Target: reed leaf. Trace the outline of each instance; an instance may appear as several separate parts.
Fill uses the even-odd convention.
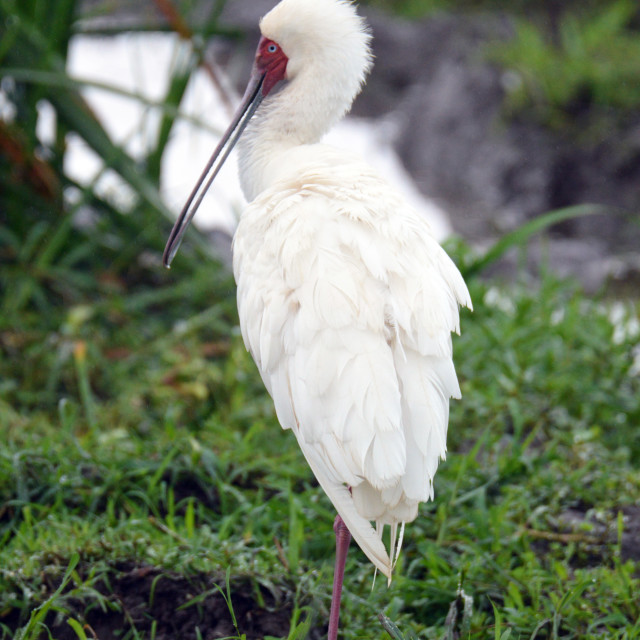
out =
[[[498,240],[479,258],[461,268],[464,277],[468,278],[480,272],[496,262],[511,248],[524,245],[536,234],[554,225],[567,220],[593,215],[605,213],[606,209],[599,205],[583,204],[564,208],[552,211],[538,217],[526,223],[514,230],[504,235]]]

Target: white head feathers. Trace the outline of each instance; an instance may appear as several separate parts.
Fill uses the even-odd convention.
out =
[[[260,22],[261,31],[264,36],[278,43],[289,59],[286,78],[292,82],[301,76],[314,78],[315,86],[324,85],[330,90],[333,100],[347,103],[338,118],[344,113],[360,90],[367,74],[372,65],[372,55],[369,45],[371,37],[364,19],[357,14],[353,4],[345,0],[282,0]]]

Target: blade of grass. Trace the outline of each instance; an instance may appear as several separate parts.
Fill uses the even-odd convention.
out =
[[[566,220],[587,216],[605,213],[605,208],[599,205],[578,205],[549,212],[530,221],[511,232],[504,235],[480,258],[468,265],[464,266],[461,270],[465,278],[475,275],[497,261],[511,248],[525,243],[534,235],[547,228]]]
[[[70,625],[80,640],[87,640],[87,637],[82,626],[78,621],[73,618],[68,618],[66,623]]]
[[[54,3],[46,2],[49,15],[46,23],[50,34],[50,41],[54,45],[56,53],[65,58],[67,54],[69,42],[72,34],[71,30],[78,7],[78,0],[58,0]]]
[[[177,114],[181,103],[195,67],[193,55],[189,55],[189,59],[177,63],[176,68],[170,80],[169,87],[164,99],[163,104],[174,108]],[[147,158],[147,171],[159,183],[162,159],[173,129],[177,121],[176,117],[164,110],[158,131],[155,148]]]
[[[61,71],[51,71],[15,66],[2,66],[2,75],[13,78],[17,82],[28,84],[35,84],[50,88],[55,88],[78,91],[87,87],[104,91],[133,100],[153,109],[157,109],[169,118],[181,118],[207,131],[214,133],[220,133],[217,129],[212,128],[208,123],[198,117],[182,113],[176,105],[168,104],[163,100],[155,100],[135,91],[131,91],[110,83],[81,77],[71,77]]]
[[[18,632],[15,640],[29,640],[37,638],[40,632],[39,628],[47,614],[54,604],[56,600],[62,593],[71,579],[73,573],[80,559],[77,553],[70,558],[69,563],[59,586],[42,604],[32,611],[29,621],[25,629]]]
[[[389,635],[393,640],[417,640],[415,635],[410,629],[404,636],[395,623],[383,614],[381,613],[377,616],[383,628]]]
[[[78,386],[88,426],[93,431],[97,426],[95,405],[91,390],[87,365],[87,346],[85,341],[78,341],[74,346],[73,354],[77,377]]]

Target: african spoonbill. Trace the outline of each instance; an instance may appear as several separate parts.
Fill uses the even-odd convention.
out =
[[[336,508],[336,562],[328,639],[337,639],[340,599],[348,544],[352,535],[369,559],[389,580],[402,542],[404,524],[416,519],[419,503],[433,498],[433,479],[440,459],[445,457],[449,399],[461,396],[452,359],[451,332],[459,332],[459,305],[471,307],[469,292],[457,268],[431,234],[428,224],[406,204],[402,197],[359,158],[321,143],[320,138],[350,107],[372,65],[368,29],[352,3],[345,0],[283,0],[260,20],[261,35],[248,87],[239,108],[175,224],[165,250],[164,263],[169,267],[188,225],[221,166],[238,141],[241,183],[249,204],[240,221],[233,242],[233,261],[242,334],[273,400],[281,427],[292,430],[316,478]],[[390,525],[389,549],[382,541],[383,526]]]

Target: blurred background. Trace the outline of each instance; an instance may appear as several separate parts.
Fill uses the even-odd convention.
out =
[[[326,606],[326,577],[312,569],[332,553],[330,541],[315,542],[305,533],[319,517],[330,523],[330,513],[293,445],[284,451],[271,435],[278,430],[268,398],[238,336],[234,287],[229,270],[231,237],[244,203],[232,161],[205,202],[170,272],[161,267],[161,255],[171,226],[244,89],[258,37],[257,22],[274,0],[0,0],[0,430],[0,610],[0,637],[38,638],[45,623],[65,637],[156,637],[175,637],[172,603],[183,595],[208,636],[189,618],[189,638],[241,634],[211,581],[235,559],[233,585],[250,637],[313,637],[311,612]],[[525,637],[558,637],[557,602],[566,593],[584,593],[593,576],[574,573],[575,567],[597,567],[599,591],[565,604],[566,632],[591,638],[588,618],[602,621],[594,634],[637,628],[638,606],[625,591],[638,574],[624,563],[638,561],[640,420],[638,291],[640,286],[640,8],[634,0],[371,0],[358,3],[374,34],[375,68],[348,119],[327,137],[331,143],[358,150],[426,216],[469,282],[477,312],[463,317],[463,336],[456,346],[465,403],[453,407],[451,451],[465,452],[439,473],[443,512],[430,507],[419,550],[408,541],[406,578],[399,578],[395,600],[382,593],[350,612],[356,629],[369,629],[375,607],[429,638],[465,630],[479,639],[506,626]],[[160,575],[173,587],[147,605],[156,615],[154,632],[147,610],[129,614],[136,592],[153,593]],[[498,547],[523,561],[532,574],[493,573]],[[475,593],[474,612],[451,614],[464,574]],[[362,561],[352,572],[353,588],[368,598],[369,575]],[[448,517],[461,533],[470,522],[475,528],[465,543],[448,539]],[[432,540],[449,549],[444,565],[428,559]],[[195,585],[211,599],[206,612],[186,596]],[[260,627],[251,611],[272,611],[284,610]],[[538,579],[549,599],[526,593]],[[422,603],[425,571],[430,577],[429,604]],[[404,637],[389,620],[384,633]],[[459,498],[471,512],[453,512]]]
[[[542,261],[561,274],[576,274],[591,292],[613,283],[638,282],[640,147],[638,9],[634,0],[587,2],[453,2],[423,1],[386,3],[374,0],[361,6],[373,29],[376,68],[352,113],[359,120],[332,137],[373,157],[382,156],[379,170],[390,173],[410,191],[415,187],[427,202],[414,201],[432,212],[439,237],[454,231],[479,249],[548,211],[584,204],[604,205],[600,216],[577,216],[553,227],[544,244],[529,248],[529,269],[536,270]],[[16,171],[3,170],[4,210],[23,209],[21,187],[31,185],[38,196],[55,197],[78,211],[86,206],[88,193],[121,212],[146,204],[166,214],[179,208],[243,87],[254,51],[258,19],[272,6],[270,0],[214,2],[98,2],[30,2],[12,15],[13,2],[4,2],[3,77],[0,96],[5,164],[17,161],[27,182],[17,180]],[[233,168],[199,218],[201,226],[231,234],[242,202]]]

